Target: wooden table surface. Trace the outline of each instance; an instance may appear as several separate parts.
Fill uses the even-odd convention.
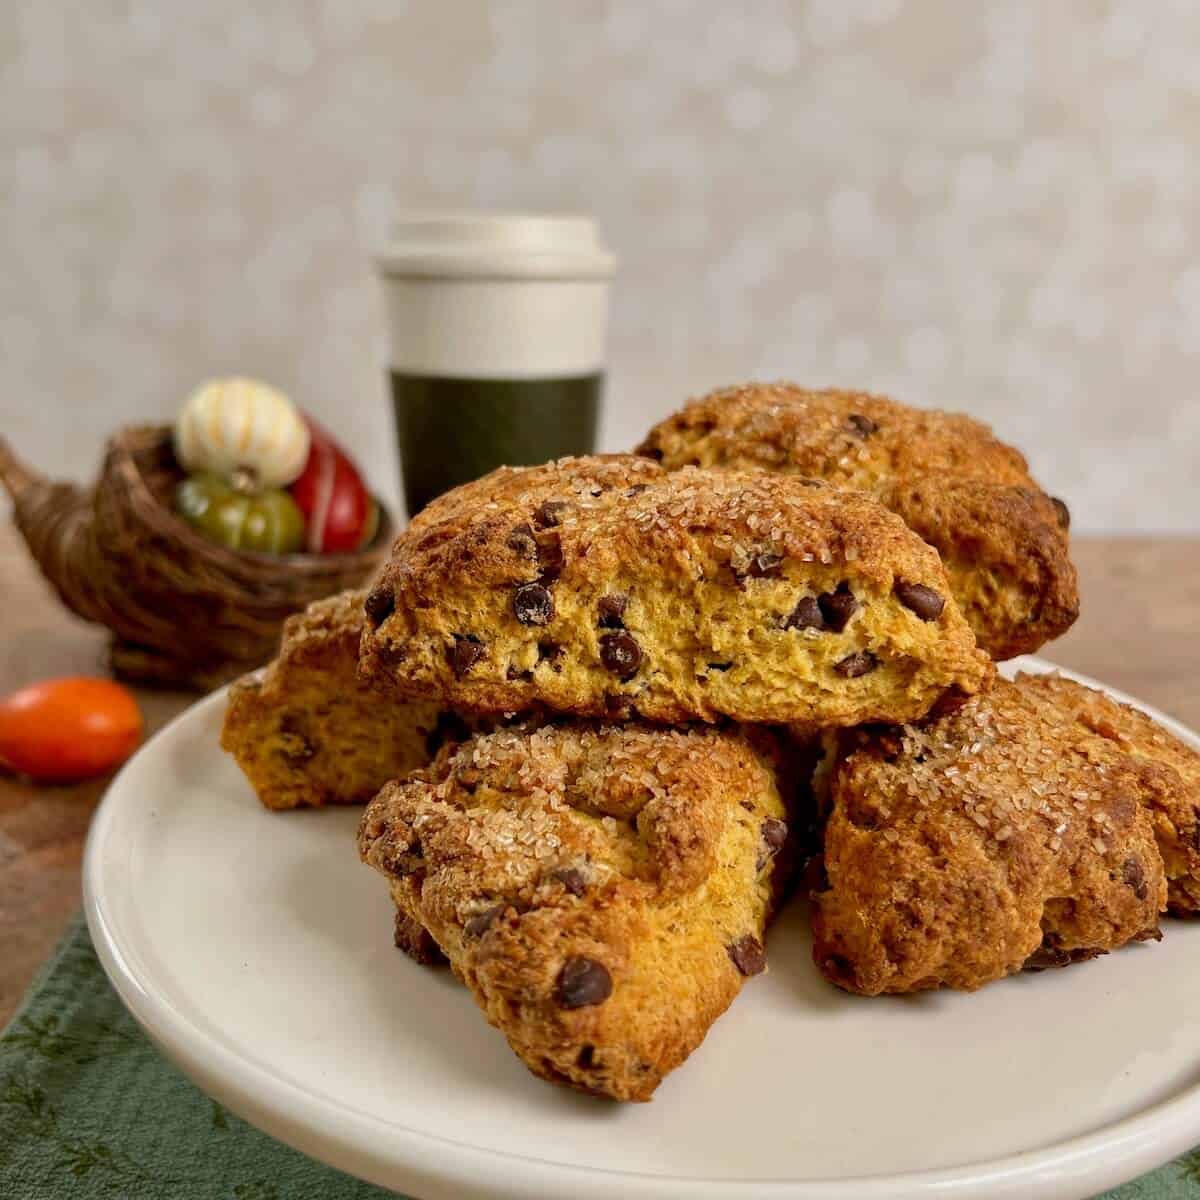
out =
[[[1200,720],[1200,539],[1077,539],[1074,553],[1080,569],[1084,611],[1073,631],[1044,651],[1054,661],[1094,676],[1159,707],[1197,728]],[[80,901],[80,862],[89,820],[107,784],[104,779],[70,787],[36,787],[0,770],[0,1027],[5,1022]],[[0,529],[0,695],[29,682],[69,674],[103,674],[105,634],[67,614],[29,560],[10,525]],[[194,698],[183,693],[142,690],[138,694],[149,733],[153,733]]]

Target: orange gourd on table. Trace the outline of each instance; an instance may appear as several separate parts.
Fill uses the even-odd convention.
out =
[[[144,721],[130,690],[105,678],[69,677],[32,684],[0,700],[0,762],[40,782],[67,782],[89,778],[109,771],[127,759],[141,740]]]

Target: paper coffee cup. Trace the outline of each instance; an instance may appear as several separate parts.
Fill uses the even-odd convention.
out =
[[[594,221],[580,216],[404,214],[395,221],[390,245],[376,258],[385,289],[391,388],[407,503],[410,516],[443,491],[503,464],[524,465],[593,450],[603,384],[609,289],[616,261],[600,242]]]

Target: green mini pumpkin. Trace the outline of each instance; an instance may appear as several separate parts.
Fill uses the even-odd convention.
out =
[[[288,492],[280,489],[248,490],[212,473],[200,472],[184,479],[176,486],[175,510],[194,528],[208,539],[231,549],[281,555],[297,552],[304,546],[305,524],[302,513]]]

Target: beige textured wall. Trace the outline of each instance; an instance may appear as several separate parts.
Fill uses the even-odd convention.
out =
[[[431,2],[133,3],[8,0],[0,16],[0,425],[34,460],[64,474],[88,475],[103,435],[121,420],[170,414],[188,387],[212,372],[259,372],[335,423],[383,486],[394,492],[394,463],[383,389],[380,304],[366,256],[395,205],[591,210],[624,260],[614,303],[606,445],[620,447],[691,391],[757,374],[869,387],[982,415],[1021,446],[1087,529],[1199,529],[1200,411],[1194,384],[1200,335],[1200,11],[1192,2],[811,0],[810,4]]]

